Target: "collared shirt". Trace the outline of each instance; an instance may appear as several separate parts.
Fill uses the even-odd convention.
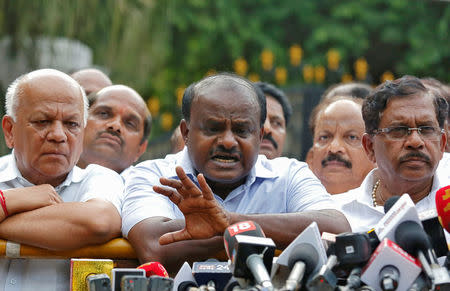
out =
[[[70,289],[70,260],[50,259],[0,259],[0,291],[25,291],[44,290],[48,291],[57,290],[65,291]],[[122,200],[123,186],[122,180],[116,172],[97,165],[89,165],[85,170],[81,169],[76,166],[70,171],[65,181],[55,188],[56,191],[60,196],[64,202],[83,202],[95,198],[110,201],[116,208],[120,214]],[[13,154],[11,154],[0,158],[0,189],[4,190],[7,189],[34,186],[22,176],[17,167]]]
[[[375,181],[374,172],[378,169],[373,169],[366,177],[359,188],[352,189],[345,193],[341,194],[332,195],[333,200],[339,205],[341,211],[346,217],[351,227],[353,232],[360,232],[367,231],[374,227],[384,215],[384,210],[383,206],[373,207],[372,192]],[[416,204],[416,208],[419,213],[432,209],[435,209],[435,201],[436,191],[442,187],[448,185],[450,181],[449,179],[437,172],[436,173],[433,179],[433,181],[431,192]]]
[[[306,163],[283,157],[271,160],[266,159],[264,155],[259,155],[256,163],[247,177],[245,183],[235,188],[224,200],[215,194],[215,198],[227,211],[245,214],[272,213],[285,213],[324,209],[336,209],[328,193],[320,182],[309,169]],[[173,219],[178,218],[183,218],[183,215],[176,205],[164,196],[153,191],[152,185],[160,185],[159,178],[164,177],[178,179],[174,168],[178,165],[182,167],[190,179],[198,185],[197,178],[188,154],[186,146],[182,151],[176,154],[167,155],[164,159],[146,161],[139,164],[132,169],[127,178],[125,185],[125,197],[122,210],[122,232],[125,237],[133,226],[145,219],[150,217],[161,216]]]

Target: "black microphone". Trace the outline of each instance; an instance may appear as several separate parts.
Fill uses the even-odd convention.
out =
[[[259,225],[251,221],[246,221],[230,226],[225,230],[224,237],[224,245],[227,253],[231,261],[230,268],[234,277],[244,279],[239,281],[241,286],[245,287],[254,282],[269,290],[273,290],[273,286],[268,272],[271,268],[275,249],[275,245],[272,239],[265,237]],[[263,234],[259,237],[240,234],[245,233],[250,229],[256,234]]]
[[[307,243],[303,243],[296,246],[292,249],[288,264],[291,271],[282,290],[292,291],[296,290],[300,287],[302,282],[305,275],[307,276],[315,269],[319,259],[319,255],[315,247]]]
[[[386,202],[384,204],[384,213],[386,214],[392,207],[400,198],[402,196],[395,195],[397,196],[393,196],[386,200]]]
[[[398,244],[407,252],[417,257],[421,263],[424,271],[431,280],[433,289],[445,290],[442,288],[450,288],[450,277],[446,268],[440,267],[438,263],[427,234],[417,222],[411,221],[403,221],[398,227],[395,232],[395,236]]]

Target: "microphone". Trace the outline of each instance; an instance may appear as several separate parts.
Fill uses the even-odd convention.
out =
[[[290,272],[289,264],[289,260],[292,256],[292,252],[297,246],[305,243],[309,244],[314,247],[318,255],[317,264],[314,270],[312,270],[312,273],[318,272],[321,266],[325,264],[327,260],[327,256],[324,245],[322,242],[322,240],[319,229],[316,222],[312,222],[309,226],[304,229],[284,250],[279,256],[272,268],[271,275],[273,284],[277,287],[283,286]]]
[[[408,291],[429,291],[431,287],[431,285],[428,279],[424,273],[422,272],[416,279],[413,284],[409,287]]]
[[[361,280],[368,285],[373,287],[378,290],[389,290],[390,287],[397,285],[397,290],[406,290],[409,288],[421,271],[420,263],[398,245],[389,239],[385,238],[376,249],[363,269],[361,276]],[[398,274],[394,271],[398,269]]]
[[[307,289],[313,291],[318,290],[316,291],[327,290],[335,290],[337,286],[337,279],[336,275],[331,271],[337,264],[337,256],[333,254],[329,256],[329,257],[325,265],[323,265],[317,273],[312,276],[307,284]]]
[[[203,285],[214,286],[216,290],[224,290],[225,286],[229,281],[232,276],[227,262],[217,262],[208,261],[204,262],[194,262],[192,272],[195,279],[199,286]]]
[[[438,215],[439,220],[442,226],[446,231],[450,233],[450,185],[437,190],[435,198],[436,208]]]
[[[172,278],[159,276],[157,275],[151,275],[148,279],[148,289],[145,291],[170,291],[173,289],[173,285],[174,281]]]
[[[194,287],[198,287],[198,285],[193,275],[192,274],[192,270],[188,262],[184,262],[182,266],[174,278],[173,287],[172,291],[186,291],[190,289],[188,288]]]
[[[86,278],[87,290],[90,291],[110,291],[111,289],[111,281],[108,275],[106,274],[91,274],[93,275],[88,275]]]
[[[291,271],[285,285],[281,290],[292,291],[296,290],[301,287],[301,283],[305,275],[309,275],[316,267],[318,260],[318,254],[315,247],[307,243],[303,243],[296,246],[291,252],[291,256],[289,260],[289,267]]]
[[[402,196],[395,195],[386,200],[386,201],[383,208],[384,208],[384,213],[386,214],[392,207],[400,198]]]
[[[435,252],[437,257],[441,257],[446,256],[448,251],[449,251],[444,231],[440,222],[439,221],[436,209],[431,209],[426,211],[419,213],[419,217],[422,223],[423,228],[428,235],[431,240],[431,244],[432,248]]]
[[[340,265],[356,265],[366,263],[369,259],[372,253],[372,249],[370,239],[368,234],[364,233],[344,233],[336,236],[336,241],[334,246],[335,250],[335,254],[338,260]]]
[[[142,269],[145,271],[145,275],[147,278],[154,275],[167,278],[169,277],[168,273],[162,264],[158,262],[147,262],[149,263],[145,263],[137,267],[137,269]]]
[[[398,284],[398,282],[400,278],[400,273],[398,269],[395,266],[391,265],[386,265],[380,270],[379,277],[379,284],[382,290],[385,291],[392,291],[397,290]]]
[[[422,264],[423,269],[431,280],[433,289],[450,288],[450,277],[446,268],[440,267],[438,263],[430,242],[427,235],[418,223],[411,221],[405,221],[400,224],[397,229],[395,235],[398,242],[407,252],[416,256]]]
[[[272,239],[265,237],[259,225],[251,221],[245,221],[230,226],[225,230],[224,237],[224,245],[227,253],[231,261],[230,267],[232,271],[233,277],[245,279],[238,282],[243,285],[248,285],[248,281],[253,281],[269,290],[273,290],[273,286],[267,270],[271,269],[275,249],[275,245]],[[263,235],[258,237],[240,234],[247,233],[249,229],[255,233]]]
[[[228,227],[224,234],[224,239],[225,249],[229,258],[233,255],[227,251],[234,250],[236,241],[234,237],[239,234],[251,236],[262,237],[266,237],[261,227],[256,223],[252,221],[243,221],[232,225]]]
[[[376,225],[374,229],[380,241],[387,237],[390,240],[395,242],[395,232],[398,225],[404,221],[414,221],[418,223],[421,223],[414,203],[408,194],[403,194],[398,200],[380,220]]]

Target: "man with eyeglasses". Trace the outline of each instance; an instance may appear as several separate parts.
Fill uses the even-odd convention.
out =
[[[346,216],[354,232],[366,231],[373,227],[384,214],[383,205],[392,196],[408,193],[416,205],[418,212],[422,212],[430,209],[435,208],[435,194],[438,189],[450,183],[449,175],[438,175],[436,171],[439,162],[443,155],[447,139],[446,133],[443,129],[448,108],[446,100],[425,87],[419,79],[411,76],[406,76],[393,81],[388,81],[377,87],[373,93],[367,97],[363,104],[362,111],[366,131],[361,142],[368,157],[372,162],[377,163],[377,167],[368,174],[359,188],[351,190],[346,193],[332,196],[334,200],[340,204],[341,210]]]

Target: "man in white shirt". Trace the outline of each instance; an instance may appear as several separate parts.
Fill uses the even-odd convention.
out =
[[[378,168],[371,171],[367,176],[360,187],[343,194],[333,195],[333,199],[340,204],[342,212],[346,215],[353,231],[366,231],[375,225],[384,214],[382,206],[391,196],[409,193],[419,212],[435,208],[435,194],[438,189],[450,183],[448,173],[444,174],[437,172],[438,164],[443,155],[447,140],[447,135],[443,128],[447,114],[448,105],[445,99],[426,88],[418,78],[406,76],[391,82],[389,81],[377,87],[373,93],[365,99],[362,109],[366,132],[363,137],[363,146],[370,160],[377,163]]]
[[[0,238],[13,242],[55,250],[74,249],[93,244],[100,244],[120,235],[121,221],[120,217],[122,181],[118,174],[108,169],[94,165],[82,170],[75,166],[82,151],[83,132],[87,116],[87,99],[81,87],[68,75],[52,69],[42,69],[27,74],[14,81],[8,89],[6,96],[6,114],[2,121],[7,146],[13,149],[12,154],[0,159],[0,205]],[[67,290],[69,286],[69,262],[64,260],[40,260],[8,259],[0,259],[0,290]],[[13,257],[19,254],[9,253]]]

